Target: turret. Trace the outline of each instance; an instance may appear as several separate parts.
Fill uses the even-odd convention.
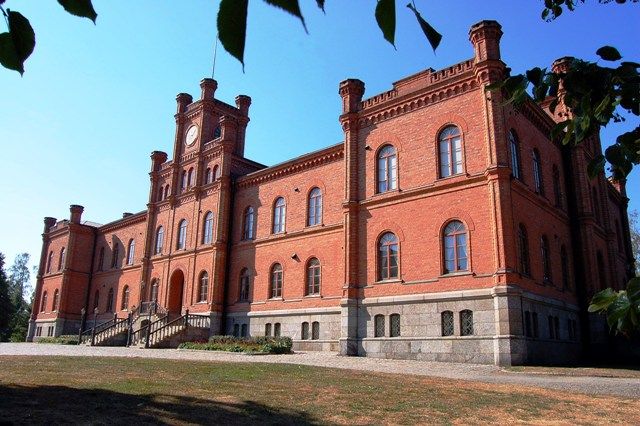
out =
[[[500,40],[503,33],[498,22],[491,20],[484,20],[472,26],[469,32],[469,38],[474,48],[474,71],[477,81],[481,84],[490,84],[502,80],[505,69],[505,64],[501,61],[500,50]]]
[[[358,79],[348,79],[341,82],[339,88],[339,93],[343,101],[343,114],[354,112],[357,112],[365,90],[365,83]]]
[[[79,224],[81,220],[81,216],[83,212],[84,208],[83,206],[79,205],[71,205],[70,208],[70,223],[77,224]]]
[[[205,78],[200,81],[201,95],[201,100],[214,100],[215,92],[218,86],[218,84],[216,80],[209,78]]]

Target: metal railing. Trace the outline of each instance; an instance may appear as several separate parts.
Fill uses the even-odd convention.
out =
[[[163,326],[168,322],[169,316],[167,313],[162,316],[154,321],[148,323],[142,326],[137,330],[134,331],[133,328],[130,328],[130,332],[127,341],[127,346],[136,345],[143,342],[146,342],[146,337],[148,333],[156,330]]]
[[[117,321],[117,317],[115,313],[113,318],[105,322],[99,324],[93,327],[79,333],[79,340],[80,344],[86,343],[91,340],[94,335],[99,333],[114,325]]]
[[[91,345],[94,346],[104,342],[109,339],[119,334],[127,332],[130,327],[131,323],[131,316],[127,316],[127,317],[120,320],[115,320],[113,325],[99,332],[92,335]]]
[[[166,339],[190,327],[199,328],[210,328],[211,321],[209,316],[192,314],[187,310],[185,314],[173,320],[154,330],[152,330],[146,335],[145,348],[148,348],[156,345]]]

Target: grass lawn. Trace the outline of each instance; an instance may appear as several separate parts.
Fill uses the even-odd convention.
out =
[[[459,381],[280,364],[221,363],[131,358],[31,357],[0,357],[0,423],[37,424],[47,423],[122,424],[208,424],[217,423],[268,424],[361,424],[515,422],[544,423],[591,423],[618,422],[629,424],[640,424],[640,400],[609,397],[593,397],[562,392],[504,385],[479,384]]]

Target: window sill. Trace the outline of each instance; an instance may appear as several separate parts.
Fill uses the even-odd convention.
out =
[[[404,283],[404,280],[397,278],[392,278],[394,279],[380,280],[376,281],[372,284],[385,284],[400,283]]]
[[[438,278],[442,279],[443,278],[449,278],[465,276],[472,276],[476,275],[473,272],[469,271],[460,271],[458,272],[446,273],[439,276]]]
[[[307,294],[309,295],[305,295],[304,298],[310,299],[317,298],[322,298],[321,294]]]
[[[271,298],[267,299],[267,303],[269,301],[281,301],[285,300],[281,297],[273,297],[275,298]]]

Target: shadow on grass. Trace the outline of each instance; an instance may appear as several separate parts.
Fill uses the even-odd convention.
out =
[[[232,424],[244,424],[315,425],[321,422],[307,413],[297,411],[272,408],[252,401],[232,402],[224,402],[181,396],[156,394],[144,395],[125,394],[102,389],[82,389],[59,386],[48,386],[30,387],[10,385],[0,385],[0,424],[134,424],[211,424],[215,423]]]

